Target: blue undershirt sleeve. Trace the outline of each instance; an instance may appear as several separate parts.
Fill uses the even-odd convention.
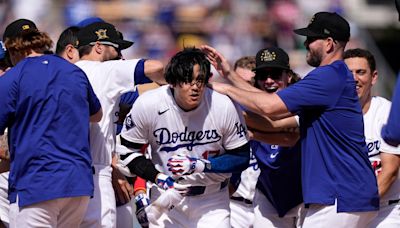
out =
[[[246,144],[240,147],[230,150],[226,150],[224,154],[214,157],[207,159],[210,161],[211,165],[211,169],[205,168],[204,172],[221,173],[226,173],[239,172],[244,170],[248,167],[250,159],[250,148],[249,143],[246,143]]]
[[[153,82],[145,75],[144,64],[146,60],[147,59],[142,59],[137,63],[134,74],[134,79],[135,85],[150,83]]]

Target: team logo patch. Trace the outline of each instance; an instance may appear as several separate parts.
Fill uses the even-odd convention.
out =
[[[238,134],[240,138],[246,136],[247,131],[245,126],[241,123],[237,123],[239,122],[235,123],[236,132],[237,136]]]
[[[110,37],[107,36],[107,29],[100,29],[96,31],[95,32],[98,38],[98,40],[106,39]]]
[[[126,118],[125,122],[125,126],[127,130],[128,130],[136,126],[133,121],[131,115],[128,115]]]
[[[276,53],[274,52],[269,52],[268,50],[264,50],[260,57],[260,59],[262,62],[266,62],[273,61],[276,59]]]

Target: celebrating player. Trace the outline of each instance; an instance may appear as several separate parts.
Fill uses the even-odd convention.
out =
[[[33,22],[25,19],[19,19],[8,25],[4,33],[6,47],[14,67],[5,73],[0,79],[0,129],[1,136],[7,126],[9,131],[11,169],[9,177],[10,227],[79,227],[85,213],[89,201],[89,197],[93,195],[93,183],[89,142],[89,120],[96,122],[102,118],[101,106],[85,74],[76,66],[57,56],[43,54],[51,47],[52,42],[48,35],[38,30]]]
[[[166,174],[175,176],[177,184],[188,186],[183,198],[175,204],[173,209],[165,213],[156,221],[150,221],[150,227],[230,227],[229,198],[227,185],[231,172],[246,169],[249,162],[249,149],[244,122],[240,109],[227,97],[209,89],[205,86],[211,75],[209,62],[204,53],[195,48],[186,48],[172,57],[166,69],[165,77],[169,84],[143,94],[136,101],[126,119],[121,135],[121,143],[132,150],[137,151],[144,144],[149,143],[151,150],[151,161],[147,160],[138,152],[128,153],[121,157],[121,168],[153,182]],[[151,202],[167,193],[158,188],[151,188]]]
[[[300,114],[300,132],[302,147],[302,185],[304,202],[309,207],[302,227],[365,227],[376,214],[379,207],[379,200],[376,179],[369,162],[364,136],[362,113],[357,97],[354,78],[342,59],[345,46],[350,37],[350,27],[347,21],[336,13],[320,12],[315,14],[306,28],[295,30],[296,33],[308,37],[304,43],[308,52],[306,58],[308,64],[316,68],[295,84],[274,94],[246,91],[247,84],[231,70],[229,64],[225,61],[210,47],[206,47],[210,53],[210,61],[217,61],[226,78],[231,81],[234,85],[212,82],[213,89],[225,94],[251,110],[262,115],[271,116],[286,114]]]
[[[116,227],[116,203],[111,179],[112,171],[112,160],[115,149],[115,134],[116,128],[114,124],[117,120],[115,114],[118,110],[118,104],[121,94],[135,89],[135,85],[152,80],[159,83],[165,83],[163,77],[163,64],[155,60],[136,59],[124,60],[113,60],[120,58],[120,51],[129,47],[134,43],[121,39],[120,34],[113,25],[105,22],[95,22],[81,28],[78,34],[79,47],[78,48],[81,59],[76,63],[87,75],[103,107],[104,115],[102,119],[99,123],[91,125],[90,132],[91,152],[93,161],[95,185],[94,197],[90,201],[86,216],[81,226],[86,227],[99,226]]]
[[[400,227],[400,214],[396,212],[400,210],[399,198],[400,200],[400,181],[399,177],[400,155],[400,147],[394,147],[387,144],[382,140],[380,133],[383,125],[385,124],[390,111],[391,102],[382,97],[376,96],[372,96],[372,87],[378,82],[378,73],[374,56],[369,51],[362,49],[351,49],[344,52],[344,60],[350,70],[353,74],[356,84],[357,92],[364,116],[364,129],[369,158],[376,174],[380,199],[380,208],[377,216],[370,225],[370,227],[388,227],[386,226]]]
[[[256,157],[261,172],[257,182],[257,187],[253,202],[255,219],[254,224],[254,228],[269,227],[286,227],[291,228],[301,224],[302,220],[300,211],[304,209],[301,186],[301,152],[300,143],[297,143],[299,137],[297,132],[284,132],[263,134],[253,129],[253,135],[255,140],[251,140],[251,148]],[[298,77],[290,68],[288,54],[280,48],[276,47],[271,47],[260,50],[256,56],[257,66],[255,69],[256,74],[255,79],[257,88],[271,94],[275,93],[298,81]],[[291,121],[291,125],[286,127],[297,127],[298,125],[294,117],[289,117],[287,121]]]

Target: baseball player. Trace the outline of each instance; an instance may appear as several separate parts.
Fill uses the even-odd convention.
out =
[[[216,56],[211,61],[218,61],[226,78],[231,81],[234,85],[212,82],[210,86],[217,91],[227,95],[254,112],[271,117],[280,114],[299,114],[300,120],[300,137],[302,149],[301,157],[303,201],[308,207],[302,227],[365,227],[376,216],[379,205],[379,199],[376,179],[368,158],[364,135],[362,113],[355,89],[355,80],[342,59],[344,49],[350,37],[350,27],[347,21],[336,13],[320,12],[315,14],[306,28],[295,30],[296,33],[307,37],[305,44],[307,51],[307,63],[316,68],[306,75],[303,79],[291,86],[274,94],[246,91],[248,84],[242,80],[231,70],[229,64],[214,52],[213,48],[208,48],[209,52]]]
[[[368,150],[368,155],[375,173],[377,177],[378,187],[380,198],[380,209],[376,218],[370,223],[369,227],[400,227],[400,194],[400,181],[399,177],[400,155],[400,147],[394,147],[387,144],[382,140],[380,133],[383,125],[385,124],[390,111],[391,102],[382,97],[376,96],[372,96],[372,88],[378,80],[378,73],[374,56],[369,51],[362,49],[350,49],[345,51],[344,56],[344,60],[351,72],[353,73],[356,84],[357,92],[363,112],[365,137]]]
[[[172,209],[164,213],[155,221],[149,219],[150,227],[230,227],[229,198],[227,186],[231,172],[246,169],[249,162],[249,149],[244,122],[240,111],[227,96],[214,92],[205,86],[210,76],[210,64],[204,53],[195,48],[186,48],[172,57],[166,69],[165,79],[170,84],[142,94],[136,101],[126,119],[121,135],[121,144],[135,151],[143,145],[149,143],[151,150],[151,161],[147,160],[138,152],[132,152],[121,156],[120,167],[149,181],[153,182],[161,176],[174,175],[176,182],[187,187],[184,197],[178,200]],[[158,188],[151,188],[151,201],[155,204],[157,197],[164,198],[164,192]]]
[[[256,192],[254,198],[254,227],[297,227],[301,225],[302,219],[301,213],[303,209],[300,171],[301,169],[300,143],[296,143],[298,139],[298,133],[294,132],[280,132],[261,135],[257,130],[252,130],[252,125],[248,125],[249,129],[253,132],[253,138],[256,140],[251,141],[251,148],[257,160],[261,172],[258,178]],[[290,69],[288,54],[283,50],[277,47],[272,47],[261,49],[256,56],[257,67],[253,70],[256,72],[255,81],[255,87],[270,94],[273,94],[284,89],[298,80],[298,76]],[[295,123],[292,127],[298,126],[294,117],[291,117]]]
[[[101,106],[85,74],[76,66],[57,56],[43,54],[51,47],[52,42],[48,35],[38,30],[33,22],[25,19],[19,19],[8,25],[4,33],[6,47],[14,67],[5,73],[0,79],[0,129],[0,135],[3,135],[5,128],[9,129],[9,146],[11,165],[9,180],[10,220],[10,227],[78,227],[85,213],[90,197],[93,193],[93,183],[89,145],[89,120],[95,122],[102,118]]]
[[[101,121],[97,124],[92,124],[90,131],[91,152],[93,160],[95,187],[94,197],[90,201],[87,213],[81,226],[86,227],[99,226],[112,227],[116,227],[116,203],[111,178],[112,169],[111,165],[114,151],[115,151],[115,134],[116,128],[114,124],[117,120],[115,114],[118,110],[118,105],[121,94],[130,91],[134,91],[135,85],[146,82],[150,79],[158,83],[164,83],[163,74],[163,64],[155,60],[136,59],[126,60],[112,60],[120,58],[120,51],[129,47],[134,43],[121,39],[120,34],[113,25],[103,22],[95,22],[81,28],[78,34],[80,60],[76,63],[87,75],[103,107],[104,115]]]
[[[61,33],[57,42],[56,47],[55,53],[68,61],[72,63],[76,63],[79,59],[79,53],[77,48],[78,42],[77,34],[78,34],[80,28],[76,26],[72,26],[67,28]]]
[[[0,218],[1,224],[0,222],[0,227],[9,227],[9,210],[10,204],[8,200],[8,193],[9,159],[7,131],[6,130],[4,136],[0,136],[0,173]],[[8,61],[4,58],[6,58],[6,50],[4,46],[2,41],[0,41],[0,77],[8,70],[10,66],[9,67]]]
[[[259,174],[259,169],[256,158],[251,150],[250,154],[250,158],[249,167],[241,173],[239,172],[233,173],[230,181],[233,185],[234,190],[233,191],[230,198],[231,222],[231,226],[235,228],[244,227],[252,227],[254,222],[253,199],[258,176]],[[241,77],[248,82],[253,85],[254,83],[254,79],[255,73],[251,70],[256,67],[256,61],[255,56],[246,56],[237,60],[234,65],[234,69],[238,74]]]

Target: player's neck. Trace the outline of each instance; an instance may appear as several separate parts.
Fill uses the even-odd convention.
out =
[[[26,56],[29,57],[35,57],[43,55],[42,53],[38,53],[34,51],[33,51],[28,55]]]

